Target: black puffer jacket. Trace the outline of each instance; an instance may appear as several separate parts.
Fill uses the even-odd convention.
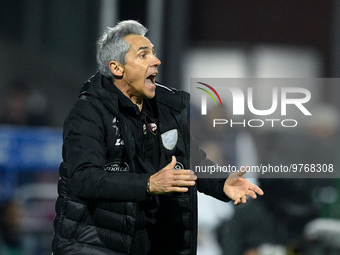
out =
[[[149,232],[153,254],[172,255],[196,254],[197,216],[197,189],[221,200],[228,201],[223,192],[223,179],[198,179],[197,184],[186,193],[152,196],[146,192],[147,179],[151,174],[146,166],[141,162],[134,162],[135,144],[132,133],[124,116],[119,111],[117,95],[108,92],[102,85],[103,76],[98,73],[84,84],[80,97],[64,123],[63,146],[63,161],[60,167],[60,178],[58,188],[59,197],[56,203],[56,216],[54,222],[55,233],[53,239],[53,255],[80,254],[102,255],[115,254],[130,254],[131,245],[135,228],[139,202],[148,201],[153,201],[157,212],[155,216],[156,220]],[[190,151],[190,134],[187,124],[187,117],[189,98],[187,93],[169,89],[158,85],[155,98],[159,115],[159,131],[161,135],[160,169],[167,165],[171,160],[171,156],[175,155],[180,164],[186,169],[190,168],[189,157]],[[191,146],[195,146],[194,161],[199,162],[205,159],[205,153],[199,149],[196,143],[192,142]],[[136,165],[145,169],[136,169]]]

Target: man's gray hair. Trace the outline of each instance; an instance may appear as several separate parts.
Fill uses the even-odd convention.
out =
[[[102,36],[98,39],[97,44],[97,50],[96,57],[99,70],[104,76],[114,78],[114,77],[109,67],[109,63],[112,61],[117,61],[124,65],[125,65],[126,61],[125,56],[129,50],[130,46],[123,38],[128,35],[133,34],[144,36],[148,30],[148,29],[138,22],[133,20],[120,21],[116,26],[112,28],[108,27]]]

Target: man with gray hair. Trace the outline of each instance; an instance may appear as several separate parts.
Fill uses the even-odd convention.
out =
[[[138,22],[129,20],[120,22],[113,28],[109,28],[97,42],[97,60],[100,71],[84,83],[78,100],[66,119],[64,124],[63,141],[63,161],[60,166],[60,178],[58,186],[59,196],[56,203],[56,216],[54,222],[53,255],[88,254],[94,255],[121,254],[143,255],[152,254],[172,255],[179,254],[196,254],[197,238],[197,190],[224,201],[235,200],[234,204],[245,203],[248,195],[256,199],[256,193],[263,195],[263,190],[241,177],[244,173],[236,173],[224,179],[198,179],[190,169],[190,160],[198,164],[208,161],[205,154],[196,143],[191,143],[191,150],[196,151],[193,158],[189,158],[191,137],[187,123],[187,116],[189,97],[187,93],[156,84],[155,79],[160,61],[155,54],[153,45],[145,36],[147,29]]]

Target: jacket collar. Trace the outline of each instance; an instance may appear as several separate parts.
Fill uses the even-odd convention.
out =
[[[108,108],[118,117],[122,113],[117,109],[124,109],[124,112],[127,111],[134,114],[140,114],[139,108],[128,98],[112,83],[112,79],[108,78],[98,72],[89,78],[83,85],[80,91],[80,96],[93,96],[100,99],[107,108]],[[144,99],[143,104],[144,114],[149,117],[151,121],[156,122],[158,118],[158,112],[156,102],[154,98],[152,99]]]

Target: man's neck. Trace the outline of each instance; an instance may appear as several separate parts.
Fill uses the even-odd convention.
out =
[[[112,84],[115,86],[128,98],[136,105],[137,105],[140,111],[142,110],[143,104],[143,99],[133,95],[130,95],[128,92],[128,87],[130,87],[126,84],[122,84],[120,81],[114,80],[116,81]]]

